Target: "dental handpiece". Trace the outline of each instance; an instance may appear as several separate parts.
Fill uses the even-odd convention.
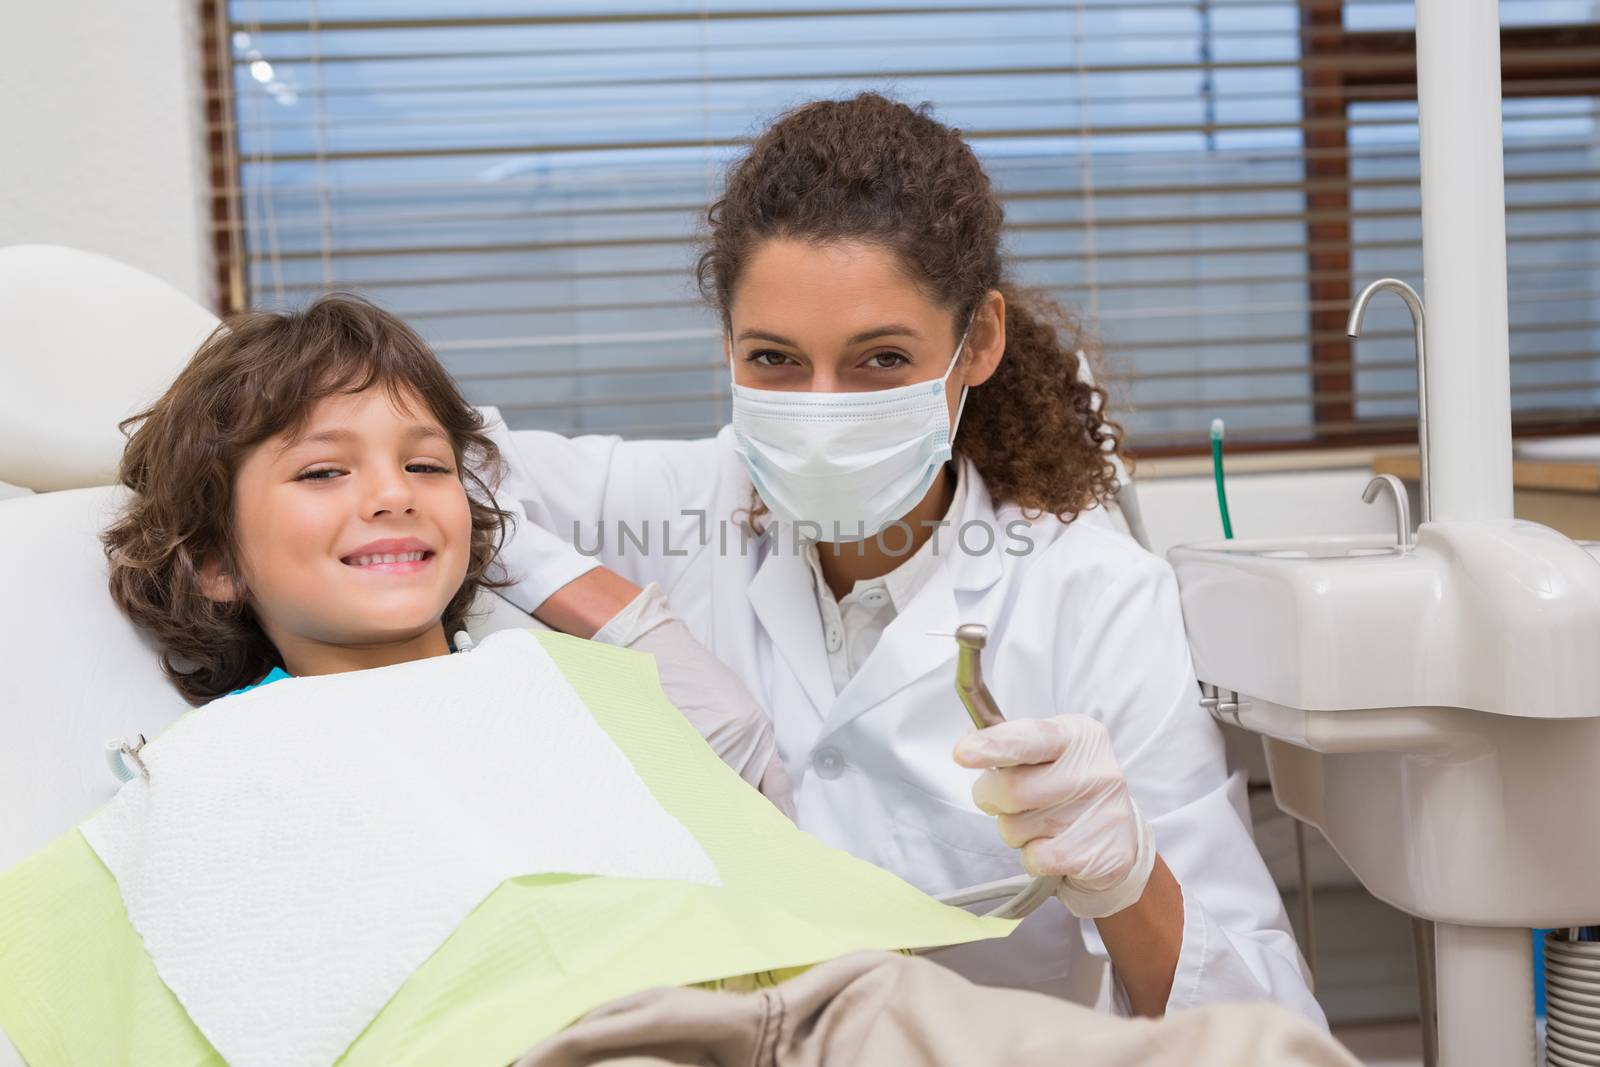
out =
[[[981,624],[964,624],[957,627],[954,635],[959,647],[956,675],[956,689],[975,727],[982,729],[1004,722],[1005,718],[984,683],[982,668],[982,653],[987,641],[987,627]]]
[[[958,644],[956,679],[957,692],[975,727],[980,730],[1006,722],[1005,718],[983,680],[982,652],[987,642],[987,627],[981,624],[962,624],[957,627],[954,636]],[[1060,885],[1060,877],[1041,876],[1004,879],[969,888],[942,898],[945,903],[963,907],[1005,897],[1005,903],[985,913],[990,917],[1006,919],[1022,919],[1055,895]]]

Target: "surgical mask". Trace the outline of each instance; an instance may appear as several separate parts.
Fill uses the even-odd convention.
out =
[[[877,391],[833,393],[757,389],[732,385],[735,447],[763,501],[776,517],[791,523],[815,523],[819,539],[854,542],[870,537],[911,510],[927,492],[943,463],[951,458],[954,434],[945,397],[945,385],[958,360],[971,325],[970,320],[943,375],[938,379]],[[956,417],[958,426],[968,391],[963,387]]]

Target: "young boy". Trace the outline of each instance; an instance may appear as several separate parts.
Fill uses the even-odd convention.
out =
[[[507,514],[496,507],[485,477],[498,475],[499,457],[472,408],[419,337],[397,320],[362,300],[329,296],[294,315],[253,313],[234,318],[212,335],[155,405],[123,424],[133,428],[119,477],[134,493],[127,510],[105,534],[113,598],[130,617],[158,637],[165,672],[188,699],[199,703],[259,681],[276,669],[294,675],[334,673],[393,664],[448,652],[447,634],[459,629],[507,531]]]
[[[134,493],[126,510],[104,534],[113,599],[125,613],[157,638],[166,675],[195,704],[282,677],[355,671],[446,654],[480,590],[509,584],[496,554],[516,533],[517,512],[498,507],[493,494],[503,469],[480,412],[467,403],[425,342],[397,318],[358,298],[333,294],[294,314],[252,313],[235,316],[211,335],[156,404],[122,424],[131,432],[119,478]],[[724,760],[788,814],[793,804],[767,719],[736,677],[698,644],[651,585],[595,637],[658,656],[664,692]]]

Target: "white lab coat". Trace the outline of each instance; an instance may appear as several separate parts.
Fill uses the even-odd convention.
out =
[[[935,894],[1022,873],[1018,857],[970,799],[976,773],[956,766],[950,751],[971,725],[954,689],[955,643],[927,633],[978,622],[989,626],[986,683],[1009,718],[1083,712],[1105,723],[1139,809],[1153,827],[1159,850],[1183,888],[1185,927],[1168,1010],[1209,1002],[1274,1000],[1323,1023],[1277,892],[1249,833],[1242,777],[1227,777],[1220,734],[1199,706],[1172,570],[1093,510],[1065,525],[1049,515],[1028,525],[1016,505],[995,505],[971,464],[963,516],[941,535],[943,560],[841,692],[834,692],[812,574],[785,532],[742,553],[737,515],[752,504],[751,484],[733,448],[730,428],[706,440],[640,442],[507,430],[491,409],[491,430],[510,468],[503,488],[545,532],[521,533],[510,565],[523,579],[505,594],[527,611],[586,569],[602,563],[638,583],[659,582],[687,627],[741,677],[772,717],[779,752],[794,785],[800,827]],[[1095,926],[1051,901],[1006,940],[946,951],[935,957],[979,982],[1036,989],[1092,1004],[1102,970],[1086,953],[1105,957]],[[950,551],[957,530],[973,521],[997,531],[990,551],[980,527],[967,529],[967,550]]]

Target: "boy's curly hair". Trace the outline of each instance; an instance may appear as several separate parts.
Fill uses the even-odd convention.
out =
[[[109,562],[111,596],[128,617],[153,633],[160,645],[163,670],[188,700],[199,704],[257,680],[283,661],[255,618],[248,593],[233,602],[217,602],[204,595],[201,565],[214,556],[228,575],[239,575],[233,496],[236,475],[250,449],[279,434],[300,432],[319,399],[381,386],[399,403],[420,402],[448,434],[467,493],[472,532],[467,575],[442,614],[447,634],[460,627],[479,588],[505,584],[486,574],[500,547],[509,515],[493,506],[493,487],[503,472],[498,449],[483,431],[483,418],[465,399],[425,342],[398,318],[355,296],[333,293],[293,313],[250,312],[230,317],[211,334],[165,393],[151,407],[120,423],[129,438],[119,467],[119,481],[134,492],[120,516],[101,536]]]

